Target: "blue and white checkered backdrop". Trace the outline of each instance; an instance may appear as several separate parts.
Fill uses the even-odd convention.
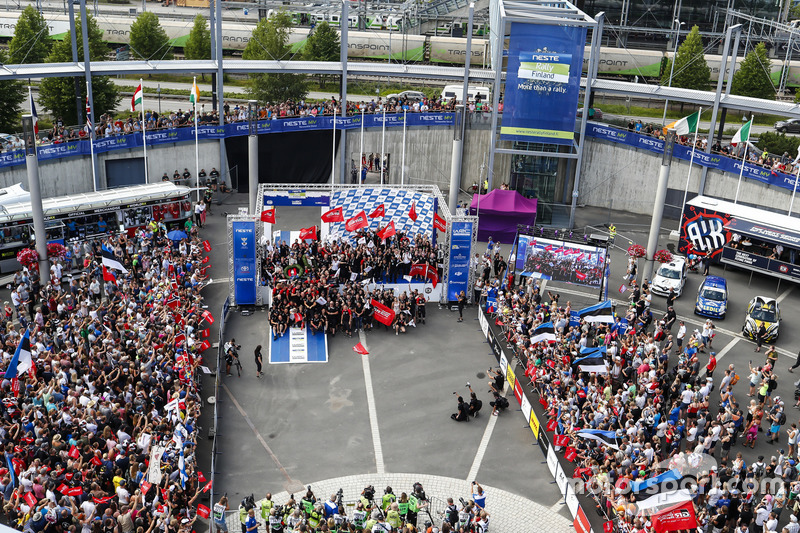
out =
[[[430,238],[433,232],[434,196],[424,193],[402,189],[386,188],[356,188],[333,192],[331,197],[330,206],[323,208],[322,212],[342,206],[345,220],[353,217],[363,209],[368,216],[376,207],[383,203],[385,211],[385,217],[368,218],[369,228],[374,231],[378,231],[393,221],[397,233],[404,232],[410,239],[419,234],[424,234]],[[346,231],[344,221],[329,224],[329,235],[344,238],[352,237],[354,234]],[[416,202],[416,210],[418,217],[415,223],[408,215],[411,208],[412,202]]]

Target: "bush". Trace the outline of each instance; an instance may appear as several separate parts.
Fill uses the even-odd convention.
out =
[[[800,137],[790,136],[787,137],[785,133],[768,132],[760,133],[758,140],[755,144],[760,149],[779,156],[786,152],[793,156],[797,153],[798,145],[800,145]]]

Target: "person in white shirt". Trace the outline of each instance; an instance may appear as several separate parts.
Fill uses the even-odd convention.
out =
[[[679,329],[676,337],[677,339],[677,348],[676,353],[680,354],[682,347],[685,338],[687,329],[684,322],[680,321],[679,325]]]

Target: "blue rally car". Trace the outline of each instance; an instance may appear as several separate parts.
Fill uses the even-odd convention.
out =
[[[718,276],[707,276],[700,286],[698,291],[695,308],[695,313],[701,315],[714,318],[724,318],[727,310],[727,284],[726,279]]]

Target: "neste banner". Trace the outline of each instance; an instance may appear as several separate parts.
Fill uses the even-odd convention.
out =
[[[256,305],[256,230],[255,221],[232,221],[233,248],[234,292],[236,305]]]

